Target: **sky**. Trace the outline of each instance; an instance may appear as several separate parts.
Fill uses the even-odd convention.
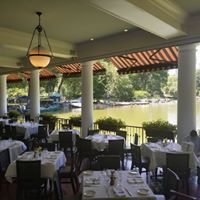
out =
[[[197,49],[196,54],[196,69],[200,69],[200,45],[198,45],[196,49]],[[170,75],[174,75],[178,74],[178,69],[170,69],[172,70],[168,70],[168,74]]]

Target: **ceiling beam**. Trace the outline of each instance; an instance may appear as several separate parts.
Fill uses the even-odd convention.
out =
[[[167,0],[166,1],[154,0],[139,0],[141,1],[135,0],[100,0],[102,1],[96,0],[88,0],[89,3],[96,8],[119,19],[127,22],[142,29],[162,38],[167,39],[176,37],[181,36],[186,34],[182,28],[182,24],[186,16],[185,12],[171,1]]]

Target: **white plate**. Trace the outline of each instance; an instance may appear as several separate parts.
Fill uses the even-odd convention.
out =
[[[88,171],[84,171],[83,174],[86,175],[92,175],[93,173],[93,171],[92,171],[86,170]]]
[[[135,183],[135,180],[133,179],[127,179],[127,182],[131,184]]]
[[[93,197],[95,195],[95,191],[91,190],[88,190],[86,191],[82,194],[86,197]]]
[[[150,190],[146,188],[142,188],[138,190],[137,193],[141,195],[147,195],[149,191]]]
[[[129,171],[129,174],[133,175],[137,175],[139,173],[136,171]]]
[[[135,183],[143,183],[143,179],[141,178],[136,178],[135,181]]]

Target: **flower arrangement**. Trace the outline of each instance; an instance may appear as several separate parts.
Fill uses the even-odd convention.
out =
[[[148,129],[155,129],[164,130],[175,131],[177,130],[177,126],[172,124],[167,121],[166,121],[159,119],[160,120],[145,122],[143,122],[142,125],[145,130]]]
[[[117,119],[110,117],[106,117],[108,118],[102,118],[97,120],[96,123],[97,124],[98,124],[99,129],[103,130],[114,131],[119,130],[121,128],[125,127],[125,121],[124,123],[121,119]]]
[[[165,139],[169,139],[174,141],[175,136],[177,132],[177,126],[172,124],[167,121],[166,121],[159,119],[159,120],[147,122],[143,122],[142,124],[144,129],[146,132],[146,136],[149,138]]]
[[[71,125],[80,127],[81,125],[81,115],[76,115],[78,116],[71,116],[69,120],[69,124]]]

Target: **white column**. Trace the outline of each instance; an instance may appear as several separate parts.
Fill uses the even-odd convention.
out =
[[[84,63],[82,65],[81,77],[82,75],[82,111],[81,116],[82,126],[81,133],[82,137],[86,137],[87,136],[88,128],[91,128],[93,125],[93,67],[92,69],[93,62],[91,61]]]
[[[177,104],[178,111],[177,118],[178,116],[177,122],[178,134],[177,139],[180,144],[183,141],[185,137],[189,135],[189,134],[192,129],[196,129],[196,75],[195,77],[196,71],[196,45],[194,44],[190,44],[188,45],[180,46],[179,49],[178,71],[178,106]]]
[[[6,114],[7,114],[7,75],[1,75],[0,78],[0,115],[2,116]]]
[[[31,70],[30,87],[30,118],[36,121],[37,121],[40,114],[40,81],[39,77],[40,73],[40,70],[33,70],[32,72]]]

